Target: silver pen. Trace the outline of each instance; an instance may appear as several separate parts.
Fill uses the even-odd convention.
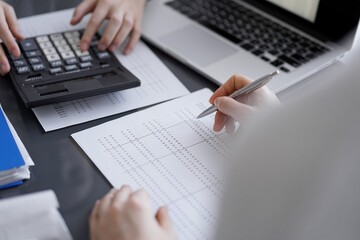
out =
[[[269,82],[272,78],[279,74],[279,70],[276,70],[276,71],[266,75],[254,81],[240,89],[236,91],[228,96],[234,99],[235,99],[240,96],[248,94],[263,86]],[[217,107],[214,105],[208,108],[204,111],[197,117],[198,119],[206,116],[217,111]]]

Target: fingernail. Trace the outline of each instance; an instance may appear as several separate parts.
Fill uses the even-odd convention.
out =
[[[6,66],[4,63],[0,63],[0,65],[1,75],[5,75],[6,71],[7,71]]]
[[[88,47],[89,46],[85,43],[83,43],[80,45],[80,49],[83,51],[85,51]]]
[[[131,51],[131,49],[125,49],[124,54],[124,55],[128,55]]]
[[[109,47],[109,50],[112,52],[116,51],[116,48],[118,48],[114,45],[113,45]]]
[[[214,102],[214,104],[217,108],[218,107],[220,100],[219,98],[216,98]]]
[[[20,55],[18,51],[14,48],[13,47],[10,51],[10,54],[16,58],[20,57]]]
[[[75,13],[74,13],[70,21],[71,22],[69,23],[74,25],[76,23],[77,17],[76,15],[75,17]]]

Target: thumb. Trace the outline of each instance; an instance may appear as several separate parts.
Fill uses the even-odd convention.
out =
[[[156,214],[156,219],[157,219],[160,226],[165,230],[169,232],[173,232],[173,229],[172,222],[169,215],[168,211],[166,207],[160,207],[160,208]]]
[[[231,117],[236,120],[236,121],[241,122],[248,118],[250,116],[255,112],[255,108],[253,107],[239,102],[234,99],[227,97],[219,97],[217,98],[216,98],[214,103],[217,107],[219,111]]]

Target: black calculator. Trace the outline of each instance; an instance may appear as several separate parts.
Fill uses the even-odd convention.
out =
[[[140,80],[136,77],[123,66],[112,52],[106,51],[100,51],[97,47],[100,37],[97,33],[92,40],[88,51],[81,51],[79,46],[83,30],[72,31],[50,34],[29,38],[18,42],[21,51],[21,55],[18,59],[11,56],[4,45],[3,46],[10,62],[11,67],[10,74],[11,79],[17,91],[27,107],[33,107],[97,95],[127,89],[134,87],[140,86]]]

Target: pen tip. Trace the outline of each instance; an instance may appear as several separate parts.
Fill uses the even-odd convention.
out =
[[[197,116],[197,119],[204,118],[202,117],[206,116],[206,112],[203,112]]]

